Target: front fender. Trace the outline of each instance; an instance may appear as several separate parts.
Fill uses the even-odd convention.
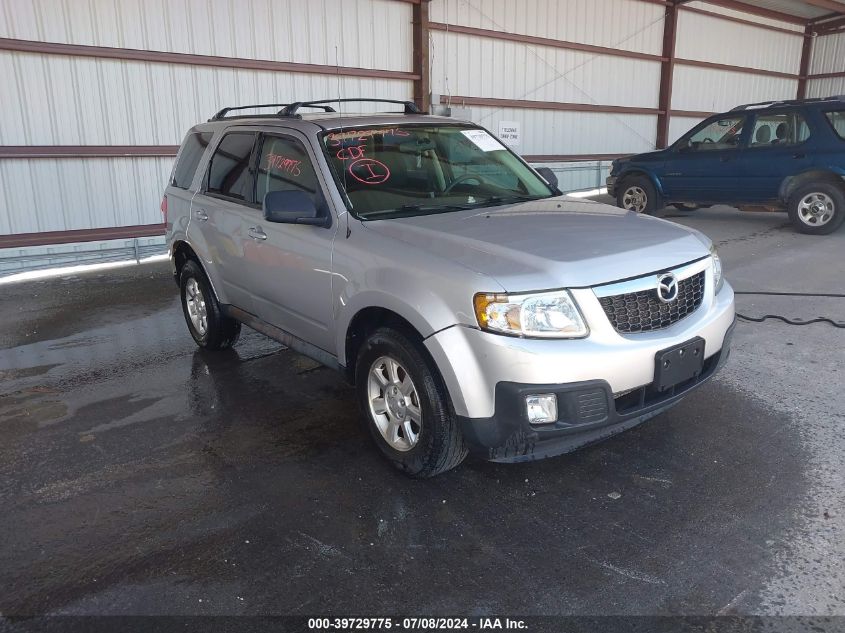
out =
[[[658,193],[662,196],[664,193],[662,183],[656,174],[652,171],[641,166],[631,166],[625,168],[618,176],[617,182],[621,183],[625,178],[633,176],[645,176],[651,181]]]
[[[405,286],[408,290],[402,289],[399,278],[379,289],[363,290],[341,301],[341,307],[336,316],[336,347],[338,360],[341,365],[346,365],[346,338],[350,325],[357,314],[368,308],[377,308],[391,311],[412,325],[417,332],[425,339],[440,330],[455,324],[457,320],[455,313],[446,303],[436,295],[417,286],[418,298],[413,297],[415,285],[411,284]]]
[[[351,220],[353,224],[349,236],[335,241],[332,276],[333,312],[335,327],[335,348],[339,363],[346,366],[346,336],[353,318],[365,308],[378,308],[391,311],[409,323],[424,339],[441,330],[457,324],[476,325],[472,296],[478,292],[501,292],[505,290],[493,279],[419,247],[367,229],[358,220]]]

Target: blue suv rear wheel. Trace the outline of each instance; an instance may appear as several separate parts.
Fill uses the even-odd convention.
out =
[[[832,233],[840,226],[845,218],[845,194],[838,184],[831,182],[816,182],[797,187],[788,198],[788,212],[791,221],[798,231],[803,233],[819,235]]]

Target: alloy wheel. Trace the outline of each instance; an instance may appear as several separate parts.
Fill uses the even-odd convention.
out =
[[[632,186],[626,189],[622,197],[623,208],[627,210],[634,211],[641,214],[645,209],[648,203],[648,198],[647,194],[643,188],[639,186]]]
[[[374,361],[368,373],[367,393],[371,417],[383,438],[394,449],[401,452],[407,452],[416,446],[421,431],[422,417],[419,395],[409,373],[399,362],[388,356],[382,356]]]
[[[825,225],[833,218],[835,211],[835,204],[831,197],[824,193],[816,192],[807,195],[802,198],[798,205],[798,216],[803,223],[809,226],[817,227]]]
[[[201,289],[196,279],[192,277],[188,279],[185,288],[185,302],[190,320],[197,333],[201,336],[205,335],[208,328],[207,309],[205,299]]]

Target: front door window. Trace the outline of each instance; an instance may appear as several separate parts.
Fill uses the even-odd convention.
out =
[[[726,116],[710,123],[681,141],[681,150],[694,152],[713,151],[731,149],[735,149],[739,144],[746,118],[745,116]]]

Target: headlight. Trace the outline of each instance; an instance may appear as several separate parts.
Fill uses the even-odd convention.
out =
[[[715,246],[711,244],[710,248],[710,252],[713,264],[713,269],[715,285],[715,293],[717,294],[723,286],[724,279],[723,278],[721,261]]]
[[[588,329],[569,291],[562,290],[547,293],[512,295],[479,293],[474,296],[475,313],[480,327],[485,330],[518,336],[552,338],[579,338],[588,335]]]

